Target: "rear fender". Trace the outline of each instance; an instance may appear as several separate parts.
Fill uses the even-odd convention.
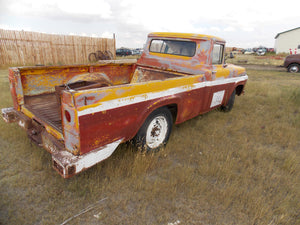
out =
[[[167,97],[161,98],[151,102],[140,115],[141,116],[137,118],[137,123],[138,125],[134,133],[136,136],[136,134],[147,118],[152,112],[159,108],[164,107],[168,107],[173,116],[173,120],[176,124],[176,122],[178,111],[178,107],[180,100],[180,98],[174,96],[173,98]]]

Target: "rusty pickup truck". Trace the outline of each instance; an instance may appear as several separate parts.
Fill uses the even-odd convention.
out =
[[[207,35],[178,33],[150,33],[140,59],[134,62],[116,60],[94,64],[63,66],[14,67],[9,69],[9,77],[10,89],[13,101],[13,107],[2,109],[2,116],[6,122],[16,122],[27,131],[28,136],[40,146],[46,149],[52,156],[53,168],[64,178],[70,177],[88,168],[109,157],[120,144],[131,140],[137,147],[144,151],[156,151],[167,143],[173,124],[179,124],[200,114],[219,108],[224,111],[229,111],[233,106],[235,96],[243,93],[248,77],[244,68],[224,63],[225,42],[222,38]]]

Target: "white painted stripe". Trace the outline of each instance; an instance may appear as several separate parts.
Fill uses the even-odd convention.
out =
[[[130,96],[107,101],[103,102],[97,106],[78,111],[78,116],[82,116],[103,111],[125,106],[142,102],[172,95],[181,93],[192,90],[200,89],[200,88],[216,86],[221,85],[232,83],[235,83],[247,80],[249,76],[245,75],[244,76],[231,78],[220,79],[213,81],[209,81],[196,83],[191,85],[187,85],[181,86],[174,88],[168,89],[163,91],[146,93],[134,96]]]
[[[77,157],[77,161],[72,164],[76,166],[76,173],[78,173],[82,171],[83,169],[88,168],[102,161],[110,156],[115,150],[121,142],[124,139],[120,139],[120,140],[114,142],[106,145],[104,147],[100,147],[100,148],[89,152],[81,156]]]

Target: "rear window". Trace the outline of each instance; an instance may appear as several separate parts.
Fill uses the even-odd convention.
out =
[[[186,56],[191,57],[195,55],[196,47],[196,43],[191,41],[163,40],[158,40],[154,39],[156,40],[152,40],[150,46],[150,52],[160,53],[167,54],[175,55]]]

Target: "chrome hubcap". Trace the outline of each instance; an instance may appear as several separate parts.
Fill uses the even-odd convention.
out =
[[[298,69],[299,70],[297,66],[293,66],[290,68],[290,72],[296,73],[297,71],[298,73]]]

